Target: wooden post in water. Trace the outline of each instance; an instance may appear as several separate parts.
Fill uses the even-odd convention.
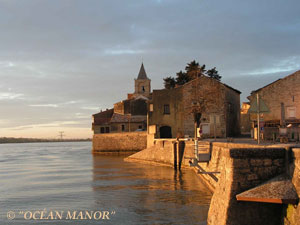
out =
[[[177,170],[177,165],[178,159],[177,154],[178,156],[177,151],[177,146],[178,144],[175,140],[173,143],[173,150],[174,164],[174,169]]]
[[[180,156],[179,152],[180,150],[180,146],[179,141],[177,141],[176,156],[177,154],[176,158],[177,156],[177,167],[179,171],[180,169]]]

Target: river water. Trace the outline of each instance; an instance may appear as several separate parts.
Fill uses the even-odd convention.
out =
[[[126,224],[131,225],[136,224],[140,225],[147,224],[186,224],[190,225],[199,224],[206,224],[207,215],[211,194],[192,170],[185,170],[176,173],[171,167],[157,166],[146,164],[127,162],[123,161],[124,156],[92,156],[91,151],[91,142],[65,142],[63,143],[38,143],[16,144],[0,144],[0,224],[16,224],[20,225],[27,224]]]

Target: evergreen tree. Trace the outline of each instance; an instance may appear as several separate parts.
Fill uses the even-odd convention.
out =
[[[188,63],[186,67],[185,68],[186,72],[180,71],[176,74],[176,78],[170,76],[163,79],[165,88],[168,89],[174,88],[177,85],[182,85],[190,81],[199,77],[204,73],[210,77],[219,81],[220,81],[222,77],[219,74],[215,67],[211,69],[206,71],[205,69],[206,65],[204,64],[200,67],[198,61],[197,63],[194,59],[192,62]]]
[[[199,63],[194,60],[192,62],[188,63],[186,67],[185,68],[186,71],[188,76],[190,77],[190,80],[192,80],[196,78],[197,78],[200,73],[200,68]]]
[[[166,89],[170,89],[174,88],[176,83],[175,78],[171,77],[167,77],[163,79],[164,81],[164,86]]]
[[[216,67],[213,68],[207,71],[207,74],[208,76],[217,80],[220,81],[222,77],[219,75],[217,69],[216,71]]]
[[[182,85],[190,81],[191,79],[187,74],[187,73],[181,71],[177,73],[176,76],[176,84],[181,85]]]
[[[204,63],[200,68],[200,72],[203,73],[205,73],[206,70],[205,69],[206,65]]]

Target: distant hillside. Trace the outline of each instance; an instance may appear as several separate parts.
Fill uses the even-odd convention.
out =
[[[29,138],[20,138],[4,137],[0,137],[0,144],[7,143],[27,143],[44,142],[76,142],[91,141],[91,139],[90,138],[84,139],[47,139]]]

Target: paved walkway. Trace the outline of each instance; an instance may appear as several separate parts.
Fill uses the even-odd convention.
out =
[[[216,139],[201,139],[204,141],[216,142],[233,143],[248,144],[252,144],[257,145],[257,141],[251,138],[228,138],[226,139],[222,138],[218,138]],[[267,146],[282,147],[286,147],[293,146],[300,147],[300,143],[298,142],[290,142],[286,144],[278,142],[274,143],[275,142],[265,141],[261,141],[260,145],[263,146]]]

